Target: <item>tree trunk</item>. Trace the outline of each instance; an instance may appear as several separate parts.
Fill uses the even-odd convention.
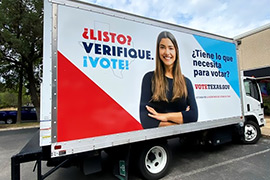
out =
[[[31,98],[31,100],[36,110],[37,118],[38,122],[40,122],[40,101],[36,86],[36,81],[33,70],[32,65],[29,65],[28,67],[27,74],[29,82],[29,91]]]
[[[23,81],[23,77],[22,68],[20,68],[19,71],[19,81],[18,85],[19,83],[18,96],[18,101],[17,108],[18,106],[17,111],[17,119],[16,123],[18,124],[21,123],[21,118],[22,102],[22,95]]]

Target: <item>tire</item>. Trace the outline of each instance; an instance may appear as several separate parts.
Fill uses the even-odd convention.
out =
[[[144,179],[150,180],[154,180],[159,179],[165,176],[169,170],[169,166],[171,157],[171,153],[168,147],[167,143],[161,143],[154,145],[155,144],[149,145],[147,145],[142,151],[139,158],[138,164],[139,170]]]
[[[5,121],[6,124],[13,124],[15,122],[14,119],[10,118],[7,118]]]
[[[260,139],[261,135],[261,130],[258,124],[252,121],[246,121],[244,127],[244,136],[243,140],[245,144],[254,144]]]

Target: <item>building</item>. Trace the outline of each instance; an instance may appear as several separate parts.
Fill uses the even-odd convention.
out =
[[[240,70],[243,71],[245,76],[252,76],[256,77],[259,81],[261,91],[263,96],[264,106],[264,111],[266,115],[270,115],[270,23],[265,25],[237,36],[234,38],[237,42],[238,45],[237,50],[239,62]]]
[[[270,23],[265,25],[237,36],[234,39],[237,41],[238,47],[237,51],[238,55],[240,70],[244,72],[244,75],[249,76],[253,76],[260,80],[261,89],[263,96],[270,96]]]

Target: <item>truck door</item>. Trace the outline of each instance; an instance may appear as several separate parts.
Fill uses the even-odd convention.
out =
[[[256,117],[258,121],[258,123],[260,126],[262,122],[263,124],[263,119],[264,117],[263,112],[262,99],[261,95],[260,90],[257,83],[255,79],[246,79],[244,80],[244,84],[246,95],[244,96],[245,98],[245,103],[244,108],[245,116],[250,115],[252,115]]]

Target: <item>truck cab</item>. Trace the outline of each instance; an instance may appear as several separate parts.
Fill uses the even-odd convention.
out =
[[[260,126],[261,127],[265,125],[263,102],[261,92],[257,81],[256,78],[252,77],[248,77],[242,76],[242,80],[243,84],[242,86],[243,98],[243,110],[245,119],[244,132],[244,142],[247,143],[255,143],[260,138],[261,134]]]

